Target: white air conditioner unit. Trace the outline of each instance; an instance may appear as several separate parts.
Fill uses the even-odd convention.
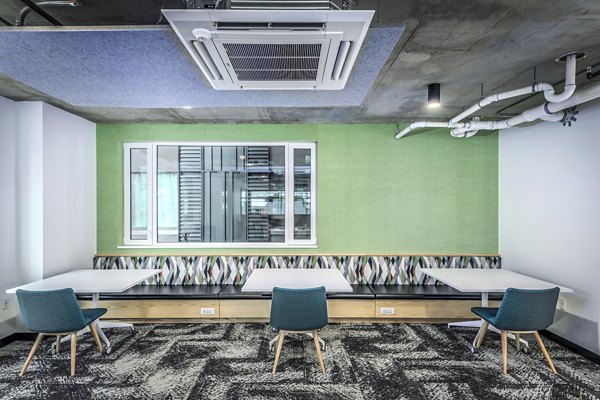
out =
[[[193,10],[163,10],[164,15],[210,83],[216,90],[338,90],[344,88],[368,29],[374,11],[282,10]]]

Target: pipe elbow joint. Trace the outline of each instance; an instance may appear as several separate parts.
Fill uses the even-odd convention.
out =
[[[561,102],[566,100],[572,96],[576,89],[576,84],[571,84],[573,85],[567,85],[562,93],[558,94],[556,94],[552,91],[553,92],[548,91],[544,92],[544,96],[545,98],[548,102],[557,103]]]
[[[393,137],[397,140],[401,139],[404,136],[413,130],[415,128],[411,128],[412,124],[404,129],[400,132],[399,132]]]

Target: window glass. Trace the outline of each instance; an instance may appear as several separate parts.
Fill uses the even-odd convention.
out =
[[[179,147],[175,146],[159,146],[157,157],[157,191],[156,195],[157,207],[157,214],[158,242],[175,242],[179,240],[179,184],[180,180],[179,171],[180,160]],[[183,204],[184,210],[187,211],[188,204]]]
[[[126,172],[129,176],[126,192],[130,196],[126,204],[129,220],[126,224],[127,240],[151,244],[188,243],[251,243],[283,243],[297,241],[305,242],[315,238],[311,212],[315,196],[312,175],[314,145],[283,145],[256,144],[206,145],[202,143],[176,144],[126,143]]]
[[[285,242],[285,146],[158,146],[157,148],[157,205],[158,241],[163,243],[184,242]]]
[[[144,240],[148,239],[147,206],[147,149],[143,148],[137,149],[133,147],[130,151],[130,234],[131,240]]]
[[[294,239],[301,240],[307,240],[311,239],[311,149],[294,149],[293,161],[294,175]]]

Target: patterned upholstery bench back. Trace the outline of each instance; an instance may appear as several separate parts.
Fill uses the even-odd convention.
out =
[[[418,268],[501,268],[501,256],[328,256],[311,256],[98,256],[94,257],[94,269],[161,269],[162,273],[146,283],[156,285],[195,285],[244,284],[246,279],[255,268],[284,268],[339,269],[350,284],[415,285],[435,284],[434,280],[419,272]]]

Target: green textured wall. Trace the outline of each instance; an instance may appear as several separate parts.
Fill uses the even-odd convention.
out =
[[[452,138],[446,129],[432,130],[397,141],[393,138],[396,126],[385,124],[322,125],[280,124],[208,124],[186,125],[134,124],[106,125],[97,126],[97,254],[369,254],[452,254],[497,253],[498,177],[498,137],[496,133],[464,140]],[[123,243],[123,143],[130,141],[317,141],[318,249],[117,249]]]

